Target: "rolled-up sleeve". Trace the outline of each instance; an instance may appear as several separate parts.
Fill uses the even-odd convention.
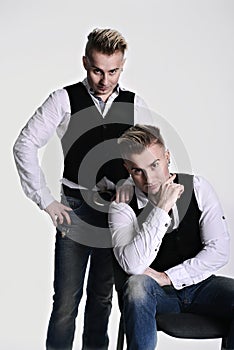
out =
[[[165,271],[170,278],[175,288],[178,289],[200,282],[209,276],[227,263],[229,259],[230,239],[226,219],[218,198],[214,190],[207,180],[199,176],[194,176],[194,188],[195,194],[200,211],[201,209],[200,226],[200,231],[203,248],[194,258],[189,259],[178,265]]]
[[[69,107],[67,94],[64,89],[60,89],[51,94],[48,98],[29,120],[28,122],[22,130],[15,143],[13,148],[13,152],[22,187],[26,195],[38,205],[41,209],[45,209],[54,199],[48,187],[47,186],[44,174],[40,166],[38,156],[38,150],[46,145],[49,140],[56,131],[59,132],[59,127],[63,124],[65,116],[69,114]]]
[[[124,203],[118,203],[113,202],[110,208],[109,220],[110,230],[111,230],[114,253],[121,267],[129,274],[139,274],[144,272],[147,267],[151,264],[157,255],[163,238],[171,221],[170,216],[163,210],[156,207],[152,209],[141,229],[139,227],[135,213],[129,205]]]

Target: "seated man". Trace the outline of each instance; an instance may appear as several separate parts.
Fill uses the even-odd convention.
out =
[[[234,279],[213,275],[217,270],[227,263],[229,254],[229,236],[224,215],[218,199],[210,184],[202,177],[183,174],[170,174],[168,167],[170,160],[170,155],[158,128],[145,125],[136,125],[125,132],[118,140],[124,163],[135,184],[134,195],[129,203],[119,203],[113,202],[110,207],[109,221],[112,234],[114,255],[118,262],[122,273],[116,284],[123,316],[128,348],[130,350],[154,350],[157,342],[157,327],[155,319],[156,314],[188,312],[208,315],[226,320],[230,325],[225,345],[225,349],[234,349]]]

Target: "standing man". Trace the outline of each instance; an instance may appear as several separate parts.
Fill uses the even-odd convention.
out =
[[[112,234],[117,273],[116,283],[123,317],[127,340],[128,350],[154,350],[157,343],[157,333],[156,314],[188,312],[207,315],[225,320],[229,325],[227,336],[223,341],[223,349],[234,350],[234,279],[214,275],[218,269],[227,263],[229,256],[229,236],[224,215],[218,199],[211,185],[203,177],[184,174],[177,174],[171,175],[168,168],[170,161],[170,155],[158,128],[147,125],[136,125],[125,132],[118,140],[121,153],[124,159],[124,163],[135,184],[135,192],[129,204],[113,202],[110,207],[110,225]]]
[[[105,194],[107,189],[114,190],[116,183],[124,176],[119,165],[118,157],[111,141],[119,137],[129,126],[139,122],[152,122],[147,114],[143,100],[132,92],[122,89],[118,83],[125,61],[126,41],[120,33],[111,29],[95,29],[88,36],[83,63],[87,76],[82,82],[60,89],[52,93],[39,109],[33,115],[21,132],[14,146],[14,154],[23,189],[27,196],[49,215],[57,228],[55,254],[55,270],[53,308],[49,324],[46,345],[47,350],[71,350],[75,331],[75,322],[83,290],[84,278],[89,256],[90,260],[83,334],[83,350],[106,350],[109,344],[107,329],[111,306],[113,282],[110,249],[112,243],[106,242],[108,235],[107,214],[99,209],[104,207],[98,190]],[[38,149],[45,146],[55,131],[60,136],[64,155],[64,169],[62,183],[62,201],[58,201],[51,195],[38,161]],[[97,146],[98,153],[91,153]]]

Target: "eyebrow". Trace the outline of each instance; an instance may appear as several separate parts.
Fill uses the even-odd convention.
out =
[[[114,70],[119,70],[120,68],[121,67],[118,67],[111,69],[107,72],[116,71]],[[100,70],[102,72],[104,71],[102,69],[98,67],[93,65],[92,67],[91,65],[92,68]]]
[[[159,157],[158,159],[156,159],[149,165],[151,166],[155,164],[156,162],[160,161]]]
[[[136,166],[132,166],[131,169],[132,170],[144,170],[141,168]],[[155,159],[150,165],[149,163],[149,167],[153,165],[157,162],[161,160],[159,159]]]
[[[131,167],[131,170],[144,170],[142,168],[136,167]]]

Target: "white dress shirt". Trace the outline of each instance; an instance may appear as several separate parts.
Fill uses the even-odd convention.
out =
[[[213,273],[226,264],[229,258],[229,235],[225,218],[221,206],[214,190],[210,184],[203,178],[199,176],[194,176],[194,190],[199,209],[201,210],[201,216],[199,221],[200,227],[200,232],[203,249],[194,257],[185,261],[184,262],[165,271],[176,289],[182,289],[183,287],[195,284],[207,278]],[[160,247],[163,238],[170,224],[171,219],[167,212],[155,206],[148,216],[141,229],[139,228],[135,212],[128,204],[113,202],[110,207],[109,221],[110,225],[115,256],[123,269],[129,274],[142,274],[148,266],[149,267],[156,257]],[[145,207],[148,201],[144,194],[138,189],[136,189],[137,202],[139,208]],[[178,216],[178,212],[175,205],[173,210],[175,224],[177,227],[179,223]]]
[[[49,140],[56,132],[61,140],[67,129],[71,115],[71,108],[68,94],[65,89],[59,89],[52,93],[42,105],[35,112],[21,132],[14,145],[14,155],[23,190],[28,197],[32,200],[42,209],[44,209],[55,200],[48,187],[42,170],[39,164],[38,155],[38,150],[47,144]],[[153,119],[144,101],[139,96],[135,95],[134,106],[134,124],[138,123],[145,124],[153,124]],[[100,100],[94,96],[86,78],[83,83],[93,100],[95,105],[103,117],[105,117],[115,99],[119,94],[119,85],[108,99],[104,107],[99,105]],[[82,184],[77,185],[66,179],[62,179],[63,183],[70,187],[77,188],[82,188]]]

